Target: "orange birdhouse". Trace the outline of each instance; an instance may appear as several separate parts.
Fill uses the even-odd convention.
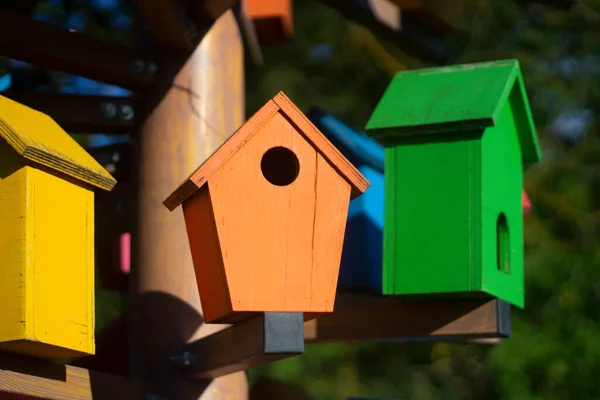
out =
[[[349,201],[364,192],[371,185],[282,92],[264,106],[235,133],[163,203],[171,210],[182,204],[201,301],[206,322],[234,323],[260,312],[303,312],[311,315],[333,311],[334,301]]]
[[[292,0],[244,0],[242,4],[247,14],[254,23],[259,42],[266,45],[273,44],[278,44],[286,41],[292,36],[293,30],[292,5]]]

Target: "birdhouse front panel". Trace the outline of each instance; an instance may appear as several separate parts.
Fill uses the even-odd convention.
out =
[[[481,145],[472,139],[463,141],[434,143],[426,142],[387,148],[385,156],[385,185],[384,256],[383,289],[385,294],[408,294],[466,292],[473,288],[477,280],[471,276],[479,272],[470,268],[476,267],[480,252],[476,243],[480,241],[476,227],[480,217],[480,171],[478,166]]]
[[[205,320],[209,322],[234,323],[259,312],[304,312],[307,319],[333,310],[349,202],[367,189],[370,184],[292,103],[286,96],[280,93],[267,103],[235,133],[163,203],[171,210],[182,204]]]
[[[403,72],[396,75],[370,118],[367,129],[370,134],[386,146],[384,260],[384,291],[391,294],[441,294],[493,296],[522,307],[524,302],[522,194],[522,173],[524,163],[538,162],[540,151],[523,81],[517,60],[509,60]]]
[[[221,248],[225,277],[230,293],[232,311],[291,311],[310,310],[315,312],[332,310],[338,270],[336,265],[340,258],[351,187],[281,114],[275,114],[245,145],[243,151],[238,152],[213,177],[207,186],[213,209],[217,235]]]

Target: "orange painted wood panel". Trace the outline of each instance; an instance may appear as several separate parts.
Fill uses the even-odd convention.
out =
[[[312,270],[312,279],[319,284],[311,286],[311,312],[325,312],[332,311],[334,304],[347,217],[350,198],[350,186],[329,164],[320,154],[317,159],[317,173],[314,230]]]
[[[287,40],[293,35],[293,13],[292,0],[244,0],[243,6],[248,15],[254,22],[258,39],[261,44],[277,44]]]
[[[184,215],[189,243],[202,305],[204,319],[210,321],[219,316],[228,314],[231,310],[228,291],[225,279],[222,258],[208,188],[206,186],[183,205]]]
[[[250,140],[257,130],[269,120],[274,113],[280,112],[297,130],[330,164],[351,186],[351,198],[357,197],[369,188],[370,184],[364,177],[314,125],[291,101],[284,93],[280,92],[273,99],[269,101],[257,112],[220,147],[177,188],[163,203],[171,211],[181,204],[207,183],[212,176],[225,165],[228,160],[237,152],[241,150],[245,143]]]
[[[310,311],[311,284],[319,285],[311,280],[316,174],[316,151],[281,114],[275,114],[210,180],[209,187],[232,305],[234,311]],[[289,186],[275,186],[264,178],[261,168],[261,159],[268,150],[279,146],[291,149],[298,159],[299,169],[296,179]],[[338,264],[329,267],[338,268]]]

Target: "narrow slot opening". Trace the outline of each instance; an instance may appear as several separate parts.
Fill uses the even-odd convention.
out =
[[[498,270],[503,272],[506,274],[510,274],[510,243],[508,223],[507,219],[504,213],[500,213],[497,220],[497,266]]]

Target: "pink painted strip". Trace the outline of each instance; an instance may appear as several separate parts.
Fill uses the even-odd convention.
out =
[[[123,274],[130,274],[130,253],[131,255],[130,248],[131,244],[130,233],[124,233],[120,235],[120,269]]]
[[[524,189],[522,192],[523,215],[528,215],[531,213],[532,205],[530,199]]]

